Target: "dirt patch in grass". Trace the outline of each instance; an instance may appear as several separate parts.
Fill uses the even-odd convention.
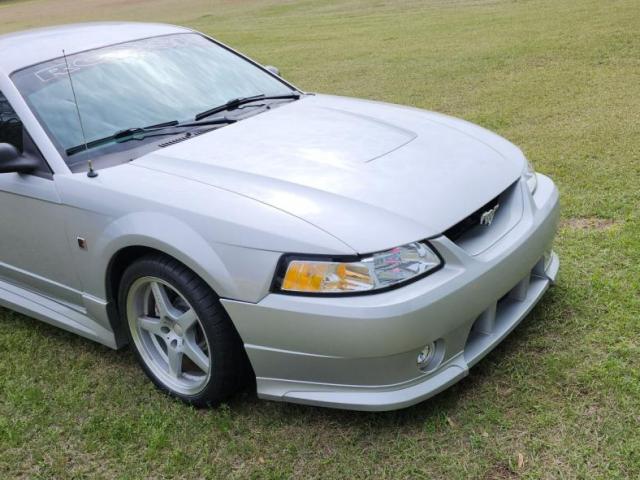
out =
[[[576,230],[609,230],[619,224],[621,222],[611,219],[607,219],[596,217],[580,217],[578,218],[570,218],[561,222],[561,227]]]

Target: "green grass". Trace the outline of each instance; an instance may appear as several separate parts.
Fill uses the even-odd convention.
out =
[[[306,90],[373,98],[436,110],[480,123],[519,144],[539,170],[552,176],[562,192],[563,218],[556,245],[562,260],[560,281],[528,319],[462,382],[433,399],[403,411],[378,414],[353,413],[259,401],[247,393],[217,410],[196,411],[159,394],[143,376],[129,351],[115,352],[6,310],[0,315],[0,478],[136,478],[207,477],[264,478],[300,477],[333,478],[640,478],[640,48],[640,6],[637,0],[407,0],[190,2],[93,0],[28,1],[0,5],[0,32],[30,26],[93,19],[141,19],[181,23],[210,33],[262,62],[280,66],[284,76]]]

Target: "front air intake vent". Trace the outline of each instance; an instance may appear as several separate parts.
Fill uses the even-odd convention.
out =
[[[508,188],[478,209],[445,231],[444,235],[467,253],[473,256],[481,254],[493,245],[516,226],[523,217],[524,211],[525,190],[521,183],[518,179]]]
[[[500,196],[497,196],[461,221],[450,228],[445,232],[445,236],[454,242],[467,232],[477,226],[481,224],[481,218],[484,213],[493,209],[498,205]]]

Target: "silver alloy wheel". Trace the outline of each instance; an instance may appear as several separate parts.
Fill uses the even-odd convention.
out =
[[[209,381],[211,370],[211,350],[201,322],[194,309],[180,293],[167,282],[155,277],[141,277],[133,283],[127,295],[127,318],[133,340],[144,362],[157,378],[169,388],[182,394],[194,395],[200,392]]]

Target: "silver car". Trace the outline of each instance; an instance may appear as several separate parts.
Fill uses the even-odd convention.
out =
[[[526,316],[557,276],[559,261],[551,249],[558,218],[558,190],[548,177],[535,173],[520,150],[503,138],[470,123],[433,112],[370,101],[302,92],[280,77],[275,67],[264,67],[203,34],[184,28],[159,24],[100,23],[35,30],[0,36],[0,304],[117,349],[130,343],[147,375],[162,390],[196,406],[215,405],[254,378],[260,398],[356,410],[391,410],[418,403],[460,380]]]

